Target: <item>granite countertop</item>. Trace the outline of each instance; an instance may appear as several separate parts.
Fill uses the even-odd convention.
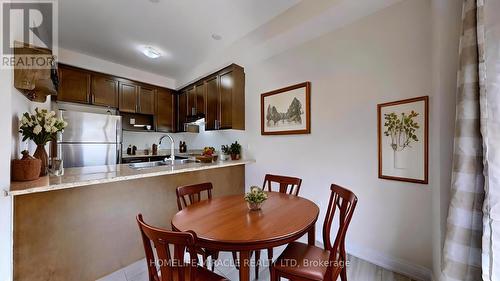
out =
[[[196,171],[210,169],[227,167],[254,163],[256,160],[244,160],[224,161],[220,161],[212,163],[193,163],[161,166],[157,167],[138,170],[130,168],[127,164],[100,166],[94,166],[78,168],[68,168],[64,169],[64,175],[60,176],[54,176],[52,175],[39,178],[38,180],[25,182],[11,182],[10,190],[6,191],[6,196],[14,196],[40,192],[46,192],[56,190],[99,184],[158,176]]]

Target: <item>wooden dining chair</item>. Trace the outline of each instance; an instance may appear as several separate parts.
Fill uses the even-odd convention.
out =
[[[206,269],[198,266],[198,258],[196,250],[197,235],[193,232],[175,232],[162,229],[151,226],[145,223],[141,214],[138,214],[136,218],[140,231],[144,246],[148,271],[149,281],[230,281]],[[187,251],[190,257],[187,262],[184,258],[184,253]],[[173,246],[173,254],[170,246]],[[155,257],[154,250],[156,250],[156,259]]]
[[[273,191],[273,185],[278,185],[278,192],[293,195],[298,196],[301,187],[302,179],[296,177],[284,176],[278,175],[266,174],[264,180],[263,189],[269,191],[269,192]],[[255,252],[256,262],[256,268],[255,266],[256,274],[257,279],[258,277],[259,266],[260,254],[260,250]],[[273,257],[273,249],[271,248],[267,250],[269,264],[271,264]]]
[[[189,185],[181,186],[177,187],[176,191],[177,199],[177,203],[179,211],[186,207],[190,205],[202,201],[202,194],[205,190],[207,193],[206,199],[212,199],[212,193],[213,185],[209,182],[204,183]]]
[[[177,187],[176,191],[177,199],[177,203],[179,211],[180,211],[190,205],[201,201],[203,196],[202,195],[206,190],[206,196],[205,200],[212,198],[212,193],[213,185],[209,182],[203,183],[183,186]],[[207,260],[209,256],[212,260],[212,272],[214,269],[214,261],[218,259],[219,251],[209,249],[197,248],[197,252],[204,258],[203,264],[207,267]]]
[[[279,187],[278,192],[298,196],[301,187],[302,179],[294,177],[275,175],[270,174],[266,174],[264,180],[263,189],[269,191],[273,191],[272,189],[273,184],[278,184]]]
[[[297,242],[291,242],[280,256],[271,266],[271,281],[276,281],[283,277],[292,281],[297,280],[303,281],[310,280],[319,281],[323,280],[334,281],[340,276],[342,281],[347,281],[347,274],[346,263],[347,259],[345,249],[345,235],[350,222],[358,200],[354,193],[333,183],[331,186],[331,195],[323,227],[323,241],[325,249]],[[333,246],[331,242],[331,229],[337,208],[339,209],[339,226]]]

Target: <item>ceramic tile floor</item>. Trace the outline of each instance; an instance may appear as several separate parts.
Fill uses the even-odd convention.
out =
[[[348,268],[348,280],[351,281],[415,281],[405,276],[384,269],[368,262],[360,259],[353,256],[349,256],[350,264]],[[149,281],[147,273],[146,263],[145,258],[102,278],[96,281]],[[217,266],[214,271],[230,280],[238,281],[238,271],[232,266],[225,265],[227,263],[231,263],[232,259],[231,253],[227,252],[221,252],[219,258],[220,261],[226,261],[223,265]],[[251,280],[260,280],[265,281],[270,279],[269,275],[269,271],[267,267],[260,268],[259,279],[255,279],[254,272],[255,272],[254,268],[251,268]],[[283,251],[285,247],[274,248],[274,257],[277,257]],[[267,255],[267,251],[262,251],[261,255],[261,259],[264,259]]]

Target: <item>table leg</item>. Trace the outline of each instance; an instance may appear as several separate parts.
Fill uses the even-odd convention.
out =
[[[308,234],[308,245],[313,246],[315,245],[315,224],[309,229]]]
[[[249,281],[250,279],[250,271],[249,273],[250,265],[250,252],[248,251],[241,251],[240,254],[240,260],[239,258],[240,263],[240,267],[239,271],[240,281]]]

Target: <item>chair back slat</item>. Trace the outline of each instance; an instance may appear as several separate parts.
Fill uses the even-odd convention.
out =
[[[151,281],[169,281],[173,280],[186,281],[195,281],[196,275],[196,268],[198,264],[198,258],[196,252],[196,234],[193,232],[175,232],[162,229],[151,226],[145,223],[140,213],[136,219],[139,227],[145,250],[149,279]],[[190,259],[186,264],[184,257],[185,250],[189,253]],[[173,246],[174,254],[171,253],[170,246]],[[157,258],[154,254],[155,249]]]
[[[294,177],[266,174],[263,185],[263,189],[268,191],[272,191],[272,184],[275,183],[279,185],[279,189],[277,190],[281,193],[284,193],[292,195],[298,196],[300,189],[302,179]]]
[[[325,247],[325,249],[330,251],[330,261],[335,261],[338,253],[342,261],[346,262],[345,249],[345,236],[358,200],[355,194],[349,190],[334,184],[331,184],[331,194],[327,211],[323,227],[323,240]],[[332,223],[334,220],[337,208],[338,209],[339,225],[333,245],[331,242],[331,231]]]
[[[213,185],[209,182],[205,183],[197,184],[177,187],[176,191],[177,199],[177,203],[179,211],[186,207],[190,205],[202,201],[202,194],[205,190],[207,193],[207,199],[212,199],[212,193]]]

